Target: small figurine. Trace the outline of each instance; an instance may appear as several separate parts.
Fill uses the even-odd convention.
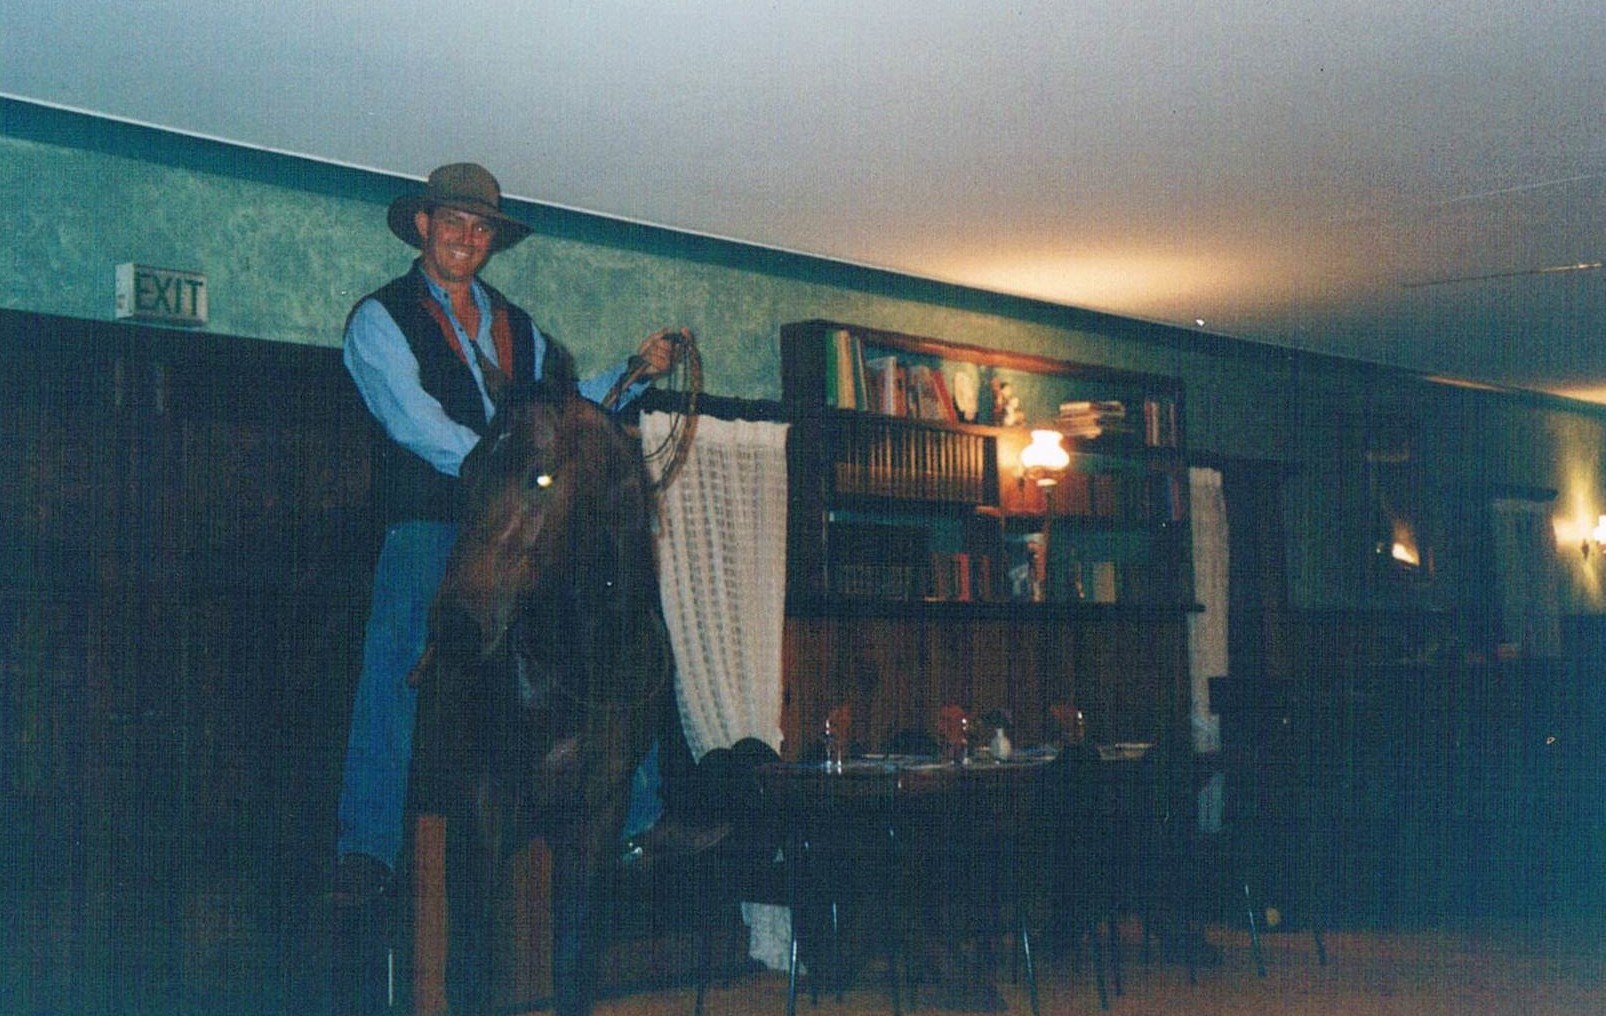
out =
[[[990,747],[992,756],[996,761],[1003,762],[1009,761],[1012,755],[1012,743],[1004,727],[997,727],[994,732]]]
[[[994,378],[989,381],[993,397],[993,421],[995,425],[1008,427],[1021,425],[1023,421],[1019,397],[1014,394],[1011,384],[1007,381]]]

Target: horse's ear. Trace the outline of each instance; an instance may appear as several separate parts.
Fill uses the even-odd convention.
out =
[[[513,383],[511,377],[489,358],[476,342],[469,343],[480,368],[486,391],[493,406],[500,406]]]
[[[563,389],[571,389],[576,387],[578,382],[574,360],[571,353],[563,345],[548,337],[541,373],[543,379]]]

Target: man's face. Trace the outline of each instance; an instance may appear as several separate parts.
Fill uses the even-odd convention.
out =
[[[472,279],[488,259],[495,234],[495,224],[490,220],[466,211],[447,207],[439,207],[416,213],[415,224],[422,241],[421,250],[424,270],[439,283],[446,285],[465,283]]]

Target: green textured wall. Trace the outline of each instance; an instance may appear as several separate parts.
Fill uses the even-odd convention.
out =
[[[15,210],[13,242],[0,253],[0,304],[10,308],[97,319],[113,317],[113,266],[125,261],[205,273],[209,284],[209,331],[288,342],[338,345],[343,318],[356,298],[404,270],[412,254],[384,225],[388,199],[416,184],[0,101],[0,199]],[[1025,308],[1038,319],[1077,314],[947,287],[535,206],[513,207],[539,229],[529,240],[495,258],[484,274],[575,351],[582,368],[598,369],[627,355],[655,327],[685,324],[698,334],[711,392],[749,398],[778,398],[778,329],[787,321],[825,317],[895,330],[1169,372],[1172,355],[1159,346],[1133,346],[1090,331],[966,306],[995,303]]]
[[[485,274],[574,350],[584,371],[624,358],[654,327],[687,325],[698,332],[709,392],[745,398],[779,398],[778,331],[784,322],[816,317],[1181,377],[1185,383],[1189,448],[1195,453],[1289,463],[1292,573],[1296,603],[1321,606],[1357,604],[1367,595],[1342,557],[1358,522],[1346,514],[1335,448],[1349,447],[1374,414],[1412,413],[1422,423],[1434,517],[1447,522],[1464,514],[1466,491],[1513,487],[1555,489],[1558,515],[1580,525],[1606,506],[1602,411],[1553,399],[1454,390],[1360,365],[1205,337],[1099,315],[527,204],[513,209],[538,229],[533,237],[495,259]],[[0,307],[95,319],[113,317],[113,266],[125,260],[207,274],[211,331],[295,343],[337,345],[344,317],[354,299],[406,268],[411,254],[383,225],[386,204],[417,183],[0,100],[0,199],[12,212],[10,242],[0,246]],[[1606,601],[1595,566],[1566,559],[1566,607],[1598,612]],[[1433,605],[1452,605],[1479,592],[1443,584],[1422,594]]]

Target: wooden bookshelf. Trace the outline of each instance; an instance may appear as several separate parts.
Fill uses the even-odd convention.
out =
[[[792,420],[789,594],[794,602],[840,598],[991,603],[1183,604],[1189,600],[1187,493],[1179,418],[1182,391],[1173,379],[823,321],[807,321],[782,328],[783,402]],[[1044,488],[1020,476],[1019,455],[1035,426],[1061,430],[1073,461],[1057,485]],[[1022,584],[1023,553],[1033,545],[1047,546],[1046,583]],[[878,564],[857,535],[890,526],[899,536],[883,543],[887,575],[876,575]]]
[[[899,731],[933,730],[937,711],[952,703],[979,717],[1003,710],[1012,717],[1015,744],[1035,744],[1052,735],[1051,707],[1067,703],[1083,710],[1096,740],[1154,742],[1158,756],[1156,795],[1188,794],[1187,614],[1192,601],[1179,383],[1170,379],[823,321],[807,321],[782,328],[783,407],[789,420],[788,613],[783,648],[783,754],[797,758],[813,751],[829,711],[845,705],[852,711],[855,751],[883,750]],[[1072,462],[1057,486],[1042,488],[1022,477],[1017,465],[1031,426],[1061,426]],[[1032,542],[1045,546],[1046,580],[1039,600],[1021,570]],[[993,383],[1005,388],[995,410]]]

